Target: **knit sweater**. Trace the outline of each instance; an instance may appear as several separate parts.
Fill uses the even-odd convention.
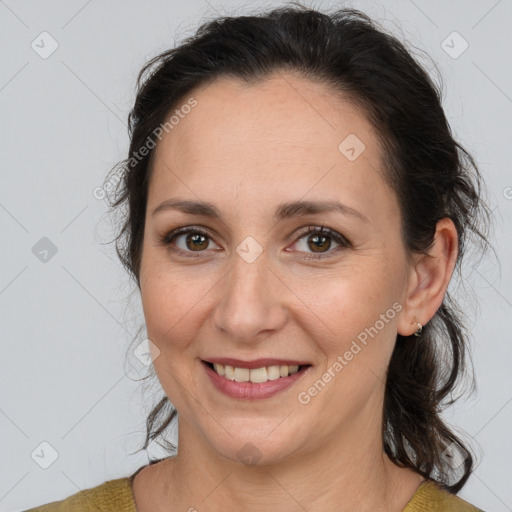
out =
[[[25,511],[26,512],[137,512],[133,495],[130,477],[120,479],[108,481],[96,487],[82,491],[67,498],[62,501],[54,502]],[[442,489],[432,482],[423,482],[402,512],[483,512],[460,498]]]

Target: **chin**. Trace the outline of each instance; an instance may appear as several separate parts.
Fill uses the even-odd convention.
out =
[[[250,425],[242,426],[238,423],[236,431],[226,430],[237,433],[231,436],[224,431],[222,436],[214,439],[210,437],[212,430],[208,430],[207,438],[212,449],[219,455],[232,462],[241,463],[247,466],[260,467],[278,464],[290,458],[304,443],[296,436],[290,433],[289,429],[278,431],[279,427],[273,421],[271,428],[267,422],[256,432],[252,421]]]

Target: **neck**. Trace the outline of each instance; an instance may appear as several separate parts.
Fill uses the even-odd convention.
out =
[[[369,510],[401,511],[422,481],[422,477],[407,469],[399,468],[392,463],[384,453],[379,429],[371,426],[341,435],[338,433],[330,439],[323,439],[320,445],[314,447],[308,452],[301,451],[300,455],[292,455],[283,461],[263,466],[254,465],[250,466],[229,460],[212,451],[187,423],[180,421],[179,434],[179,454],[170,459],[166,472],[169,483],[164,503],[174,504],[173,510],[193,510],[223,511],[227,508],[244,510],[248,512],[309,510],[348,512]]]

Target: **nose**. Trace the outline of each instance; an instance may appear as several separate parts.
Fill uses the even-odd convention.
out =
[[[232,267],[219,285],[220,299],[214,311],[214,321],[215,327],[232,340],[241,343],[257,343],[272,333],[280,330],[285,325],[287,318],[287,310],[284,303],[287,289],[271,269],[263,252],[256,261],[248,263],[236,253],[234,253]]]

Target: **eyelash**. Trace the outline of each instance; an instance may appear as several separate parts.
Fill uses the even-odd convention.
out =
[[[347,238],[333,230],[322,226],[309,226],[298,233],[294,243],[311,234],[319,234],[326,235],[333,239],[340,246],[324,253],[308,253],[303,258],[307,260],[316,259],[322,259],[328,257],[334,253],[341,249],[352,247],[351,243]],[[176,229],[160,238],[160,243],[165,246],[170,246],[177,237],[184,234],[199,234],[211,240],[213,239],[207,232],[200,228],[192,226],[189,226]],[[185,251],[173,248],[172,250],[181,253],[186,257],[200,257],[203,251],[197,251],[197,255],[192,251]]]

